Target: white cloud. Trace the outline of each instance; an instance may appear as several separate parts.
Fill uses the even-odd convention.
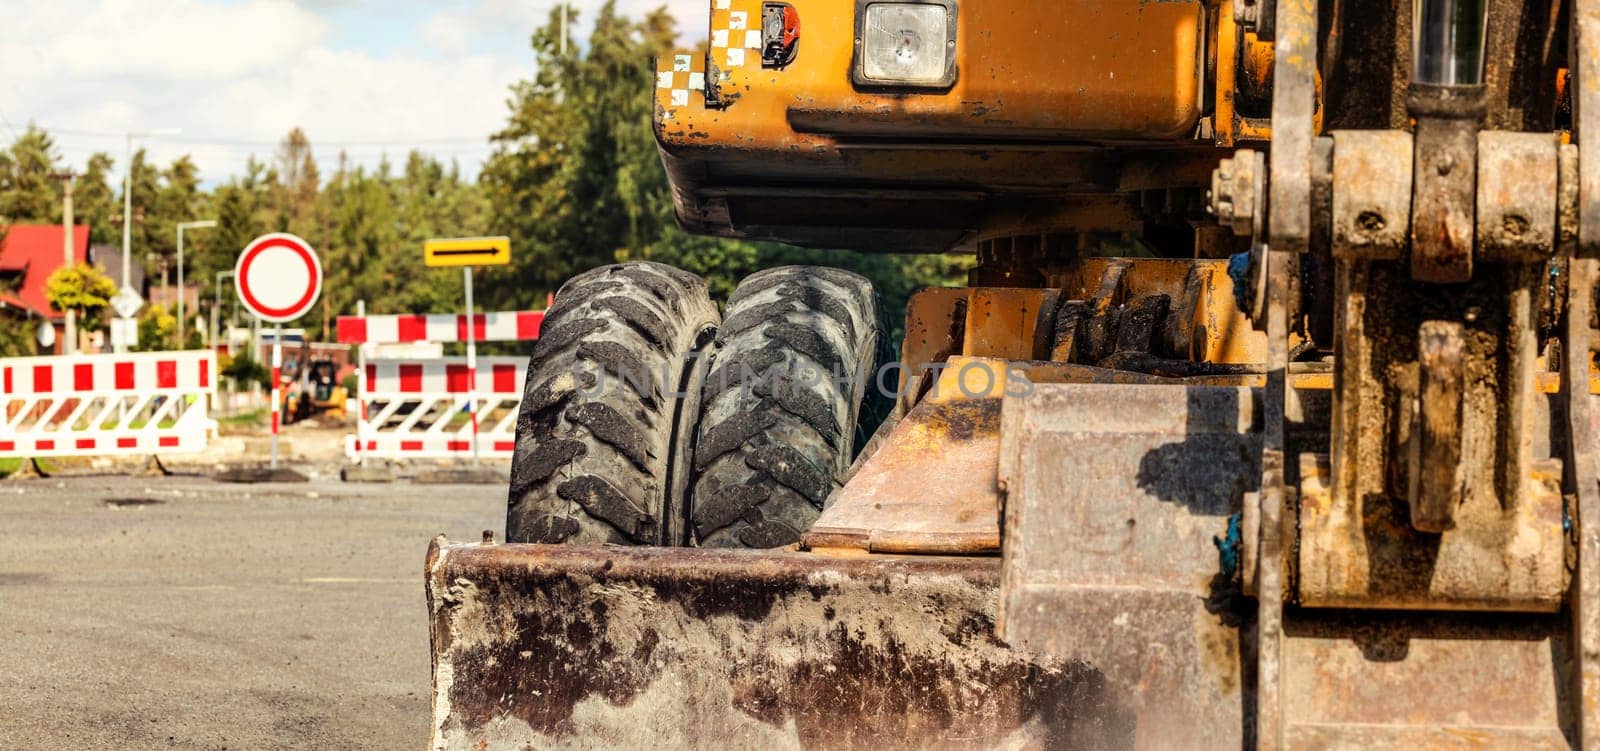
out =
[[[707,34],[709,23],[709,8],[710,0],[622,0],[618,5],[619,12],[631,16],[637,16],[664,5],[672,15],[677,19],[681,42],[703,39]]]
[[[195,0],[180,0],[158,4],[116,0],[94,3],[69,0],[55,3],[35,3],[21,13],[19,28],[0,37],[0,58],[7,61],[8,75],[54,72],[71,75],[119,78],[216,79],[240,75],[279,65],[318,43],[327,34],[327,24],[318,16],[284,0],[252,0],[234,5],[214,5]]]
[[[559,0],[477,0],[464,4],[458,3],[437,11],[419,26],[418,39],[435,49],[456,52],[468,50],[475,40],[505,33],[507,29],[515,29],[519,40],[525,41],[532,30],[547,23]],[[638,18],[660,7],[665,7],[677,18],[681,39],[687,42],[704,38],[707,33],[710,0],[620,0],[616,11],[625,17]],[[570,0],[570,7],[576,12],[577,20],[570,33],[574,41],[581,41],[590,33],[601,4],[600,0]]]
[[[417,31],[417,36],[422,43],[435,51],[452,55],[463,53],[469,49],[475,29],[473,19],[458,11],[441,11],[426,19]]]
[[[413,144],[446,160],[457,157],[470,175],[489,151],[487,136],[504,125],[509,85],[532,74],[532,58],[513,49],[433,54],[402,44],[386,50],[352,51],[331,46],[332,24],[326,17],[282,0],[133,2],[129,0],[64,0],[8,10],[8,32],[0,36],[0,138],[7,139],[28,120],[59,131],[56,139],[68,161],[81,166],[92,151],[108,151],[117,159],[119,177],[125,140],[112,134],[153,128],[182,127],[180,137],[143,140],[153,159],[166,162],[188,152],[199,165],[207,183],[241,172],[249,156],[270,160],[275,142],[294,126],[304,127],[322,164],[331,170],[342,144],[356,164],[375,165],[383,154],[398,163]]]
[[[0,38],[0,141],[30,120],[48,128],[88,133],[60,133],[56,138],[67,160],[81,166],[92,151],[109,151],[121,166],[124,142],[119,132],[180,126],[181,137],[143,141],[153,158],[164,163],[190,153],[209,183],[241,172],[248,157],[270,160],[276,143],[291,127],[304,127],[326,172],[334,166],[342,144],[355,164],[375,165],[383,154],[399,163],[412,145],[447,161],[455,157],[470,176],[490,150],[487,138],[506,123],[509,85],[534,73],[527,39],[559,0],[236,0],[13,0],[6,11],[6,31]],[[709,0],[621,0],[618,11],[632,17],[664,4],[677,16],[685,45],[704,37]],[[573,38],[586,38],[600,0],[571,0],[581,16]],[[372,29],[403,23],[392,39]]]

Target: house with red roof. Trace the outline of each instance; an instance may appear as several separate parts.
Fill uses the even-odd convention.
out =
[[[65,315],[51,307],[46,292],[46,279],[66,262],[64,230],[61,224],[14,224],[0,229],[0,315],[47,320],[56,328],[56,341],[51,351],[61,353],[65,336]],[[73,228],[71,251],[74,263],[87,261],[90,233],[88,225],[79,225]]]

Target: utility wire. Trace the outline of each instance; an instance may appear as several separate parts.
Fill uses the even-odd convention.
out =
[[[329,141],[313,140],[312,146],[333,147],[411,146],[416,145],[468,145],[487,144],[489,136],[485,135],[476,137],[437,137],[410,139],[356,140]],[[164,135],[143,137],[142,140],[181,144],[248,147],[253,146],[276,147],[282,144],[281,139],[274,140],[222,139]],[[123,139],[127,133],[86,130],[39,125],[39,129],[55,134],[92,138]]]

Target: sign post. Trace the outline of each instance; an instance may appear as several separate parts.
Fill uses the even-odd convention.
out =
[[[279,435],[281,420],[280,412],[282,401],[281,391],[282,341],[282,324],[275,324],[273,334],[274,338],[271,355],[270,375],[271,381],[270,400],[271,437],[269,466],[273,469],[278,467],[279,445]]]
[[[111,306],[118,316],[110,325],[111,339],[115,353],[124,353],[137,344],[137,323],[133,317],[144,305],[143,297],[131,286],[125,283],[109,301]]]
[[[424,265],[431,267],[463,267],[466,314],[465,318],[467,357],[467,389],[468,409],[471,428],[472,463],[476,466],[480,458],[478,406],[476,375],[476,324],[473,297],[473,267],[481,265],[505,265],[510,263],[510,241],[508,236],[464,238],[431,239],[424,242]]]
[[[289,233],[272,233],[256,238],[241,253],[236,263],[234,281],[240,300],[257,319],[275,324],[271,362],[271,468],[276,470],[278,462],[281,394],[280,376],[282,361],[282,323],[294,321],[310,310],[320,295],[323,275],[318,256],[305,240]]]

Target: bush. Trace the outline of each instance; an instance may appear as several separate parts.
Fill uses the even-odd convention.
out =
[[[138,317],[138,341],[131,349],[135,351],[162,351],[171,349],[176,330],[177,320],[173,309],[165,306],[147,305]]]
[[[219,368],[220,375],[232,379],[241,386],[256,383],[267,389],[271,389],[270,378],[270,370],[260,363],[247,355],[242,354],[236,357],[225,358],[223,363]]]

